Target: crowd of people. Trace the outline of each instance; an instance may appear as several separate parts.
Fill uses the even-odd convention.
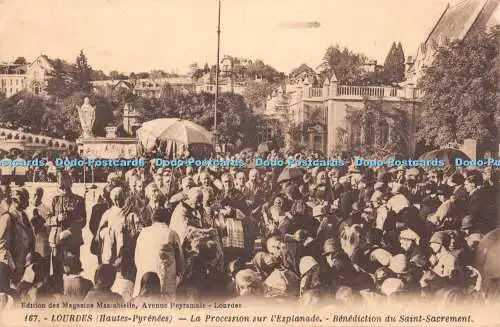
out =
[[[285,167],[263,168],[216,167],[136,168],[111,172],[99,199],[87,216],[84,198],[72,192],[72,177],[65,171],[56,172],[59,192],[49,205],[43,201],[44,190],[37,187],[32,199],[24,187],[2,185],[0,199],[0,308],[15,307],[18,303],[69,300],[87,303],[104,302],[137,304],[181,299],[186,302],[213,300],[246,303],[250,301],[305,306],[348,305],[409,300],[441,301],[447,305],[464,302],[493,303],[497,299],[496,280],[484,280],[476,261],[476,249],[483,236],[498,227],[497,212],[498,183],[496,171],[490,168],[476,169],[393,167],[365,168],[347,164],[339,167]],[[98,266],[92,281],[82,276],[81,253],[96,256]],[[244,151],[232,157],[252,162],[258,154]],[[83,228],[88,228],[93,236],[91,242],[84,248]],[[272,151],[267,158],[286,158],[289,154]]]
[[[12,182],[19,186],[21,186],[28,182],[35,183],[53,183],[57,182],[57,174],[58,170],[63,169],[67,171],[74,183],[101,183],[106,181],[106,176],[113,172],[113,168],[109,167],[94,167],[89,165],[81,167],[79,166],[68,166],[58,167],[53,156],[34,157],[26,154],[16,155],[9,154],[0,156],[0,160],[18,161],[22,161],[26,162],[35,158],[39,160],[43,160],[44,165],[16,166],[7,164],[0,167],[0,184],[8,185]],[[62,160],[78,160],[81,156],[67,154],[58,158]]]

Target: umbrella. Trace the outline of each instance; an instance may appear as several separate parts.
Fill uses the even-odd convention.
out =
[[[274,149],[275,149],[275,147],[274,142],[270,141],[260,143],[257,149],[257,152],[261,153],[268,152]]]
[[[279,176],[277,182],[280,183],[286,181],[287,181],[298,178],[302,178],[303,174],[302,170],[300,168],[294,167],[285,167]]]
[[[500,251],[500,228],[497,228],[484,236],[479,243],[476,253],[474,266],[480,271],[484,282],[490,280],[494,278],[500,278],[500,256],[497,255]]]
[[[197,144],[212,145],[212,134],[201,126],[190,121],[173,118],[165,118],[163,119],[158,119],[146,122],[142,126],[137,132],[141,144],[146,151],[151,151],[157,146],[163,144],[167,151],[176,151],[190,145]]]
[[[440,149],[431,151],[424,154],[418,159],[423,160],[429,160],[436,159],[443,160],[445,165],[455,165],[455,159],[471,160],[466,154],[459,150],[450,148],[445,149]]]

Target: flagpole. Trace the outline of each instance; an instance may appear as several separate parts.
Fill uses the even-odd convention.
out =
[[[215,94],[214,115],[214,135],[217,135],[217,106],[219,94],[219,74],[220,42],[220,32],[221,32],[220,28],[221,6],[221,0],[218,0],[218,18],[217,39],[217,52],[216,73],[216,87]],[[217,142],[217,140],[214,141]]]

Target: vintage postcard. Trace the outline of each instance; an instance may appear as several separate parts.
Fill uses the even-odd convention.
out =
[[[335,326],[393,327],[398,326],[500,326],[499,128],[500,0],[0,0],[0,326]]]

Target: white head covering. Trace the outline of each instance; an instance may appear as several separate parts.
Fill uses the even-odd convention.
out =
[[[401,231],[399,237],[402,239],[414,240],[417,245],[419,245],[420,241],[420,237],[416,232],[412,230],[407,228],[407,229]]]
[[[389,265],[389,269],[391,269],[394,273],[398,274],[402,274],[407,272],[408,268],[408,263],[409,265],[408,258],[403,254],[397,254],[391,258]]]
[[[383,193],[381,191],[377,190],[375,190],[372,195],[370,199],[371,202],[380,201],[383,197]]]
[[[389,208],[393,210],[396,214],[398,213],[405,208],[409,207],[410,206],[410,202],[408,200],[404,195],[400,194],[395,195],[389,199],[388,204]]]
[[[388,278],[382,283],[381,288],[381,292],[386,295],[389,296],[394,293],[401,291],[404,289],[404,284],[402,280],[395,278]]]
[[[370,257],[373,261],[377,261],[383,266],[389,266],[392,256],[387,250],[379,248],[380,249],[375,249],[375,250],[371,252]]]
[[[318,263],[313,257],[309,256],[304,256],[306,257],[302,257],[300,261],[299,268],[300,275],[302,276],[315,266],[319,264]]]
[[[287,270],[280,270],[276,269],[268,276],[264,283],[266,290],[266,297],[286,296],[289,295],[296,296],[299,292],[300,278],[296,274],[291,271]]]

